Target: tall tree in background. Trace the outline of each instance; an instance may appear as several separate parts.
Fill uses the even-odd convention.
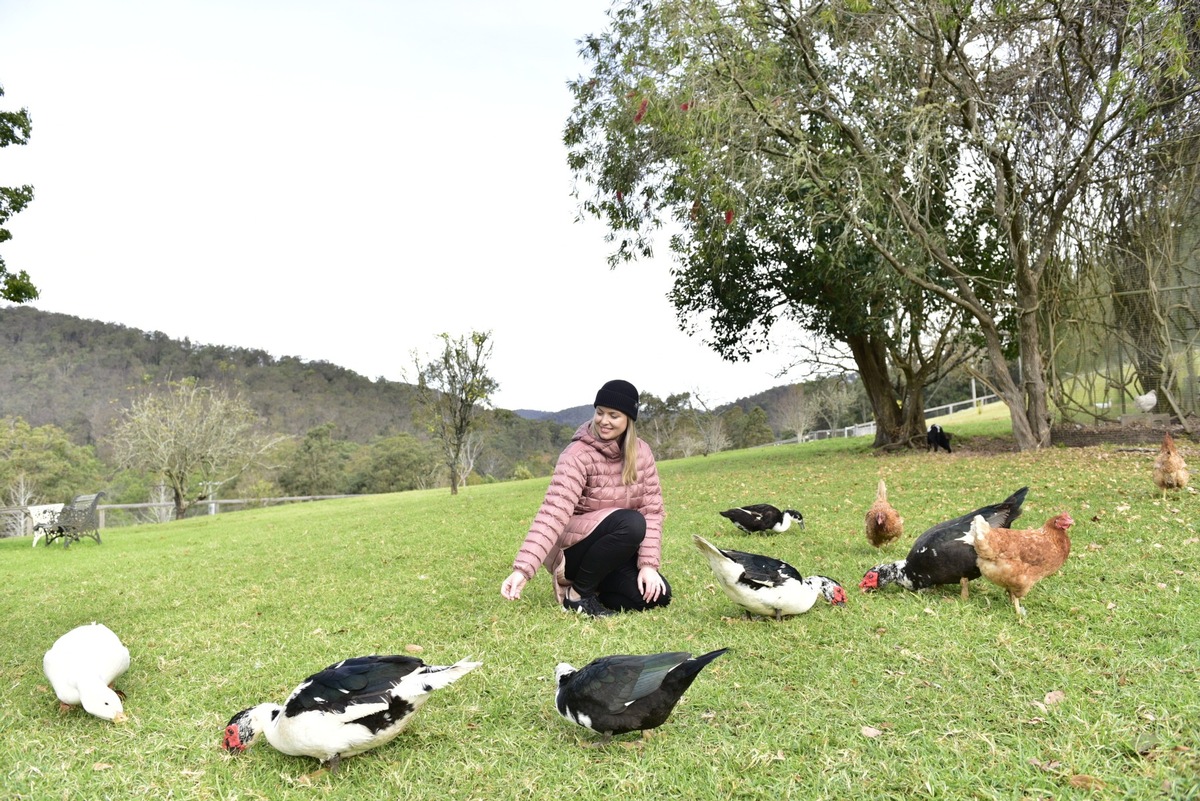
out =
[[[478,413],[491,405],[491,396],[500,385],[488,375],[487,365],[492,353],[491,332],[472,332],[465,336],[453,338],[447,333],[439,334],[444,347],[440,356],[422,364],[422,357],[414,351],[412,355],[417,375],[418,399],[430,432],[441,449],[445,465],[450,472],[450,494],[457,494],[459,485],[467,477],[460,475],[470,432],[478,425]]]
[[[169,391],[150,394],[135,402],[123,412],[110,439],[115,457],[122,466],[160,475],[172,492],[176,519],[181,519],[190,503],[207,495],[206,484],[227,482],[255,464],[278,442],[280,438],[265,438],[256,431],[259,418],[246,402],[219,389],[201,386],[193,380],[185,380],[172,385]]]
[[[1094,3],[1087,0],[986,0],[974,3],[916,0],[869,4],[854,0],[765,0],[737,5],[714,0],[625,0],[610,10],[611,31],[584,41],[584,55],[595,63],[593,74],[572,85],[578,102],[566,133],[571,166],[593,192],[582,209],[605,220],[620,242],[617,257],[648,253],[649,234],[667,218],[686,229],[692,214],[716,230],[750,227],[743,250],[786,241],[756,222],[780,209],[793,226],[798,250],[818,258],[836,242],[838,256],[852,255],[843,285],[904,286],[926,301],[908,321],[919,324],[914,343],[968,318],[989,365],[983,377],[1010,409],[1015,440],[1022,449],[1044,447],[1051,440],[1046,329],[1056,295],[1046,291],[1069,266],[1063,257],[1077,242],[1070,222],[1094,214],[1086,188],[1119,181],[1123,168],[1110,154],[1137,147],[1137,129],[1164,108],[1190,108],[1200,82],[1160,80],[1186,74],[1195,49],[1194,2]],[[761,285],[792,281],[775,275],[783,261],[747,259]],[[853,265],[869,249],[881,269],[866,272]],[[695,265],[722,269],[716,253]],[[1020,377],[1010,374],[1009,360],[1020,356]],[[900,289],[883,300],[914,297]],[[646,135],[603,135],[609,129]]]
[[[38,298],[38,291],[31,281],[26,271],[9,272],[2,257],[0,257],[0,298],[15,303],[22,303]],[[23,185],[16,187],[0,187],[0,244],[11,239],[11,234],[4,226],[11,217],[24,209],[33,199],[33,186]],[[23,145],[27,143],[31,132],[31,120],[27,109],[23,108],[16,112],[0,111],[0,148],[12,145]],[[0,86],[0,98],[5,94]]]
[[[42,502],[66,502],[76,495],[95,490],[104,471],[91,446],[75,445],[63,430],[54,425],[32,426],[20,417],[2,417],[0,421],[0,505],[23,505]]]

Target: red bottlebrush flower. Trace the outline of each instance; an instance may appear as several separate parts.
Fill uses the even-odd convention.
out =
[[[734,219],[734,214],[733,210],[725,210],[725,221],[727,225],[732,223]]]
[[[690,102],[685,102],[680,105],[680,109],[683,111],[688,111],[690,107]]]
[[[640,104],[637,112],[634,117],[634,122],[637,123],[643,119],[648,106],[648,99],[643,98]]]
[[[619,203],[623,203],[624,195],[624,193],[620,191],[617,191],[616,194],[617,199]]]

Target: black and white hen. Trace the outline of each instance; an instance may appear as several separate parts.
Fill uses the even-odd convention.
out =
[[[662,725],[703,668],[728,650],[723,648],[695,657],[686,652],[672,652],[649,655],[617,655],[601,657],[578,669],[567,663],[560,663],[556,668],[556,708],[565,719],[602,735],[605,743],[613,736],[633,731],[646,731]]]
[[[747,533],[781,533],[786,531],[794,521],[800,528],[804,529],[804,519],[800,512],[793,509],[781,510],[771,504],[753,504],[721,511],[718,514],[728,519],[738,528]]]
[[[917,538],[905,559],[875,566],[865,574],[859,586],[866,593],[894,583],[914,591],[934,586],[959,583],[964,600],[969,594],[968,582],[981,576],[970,532],[972,520],[981,515],[991,526],[1006,528],[1021,514],[1021,507],[1029,488],[1024,486],[1000,503],[986,506],[950,520],[934,525]]]
[[[385,744],[397,736],[434,691],[452,683],[482,664],[464,660],[448,666],[432,666],[415,657],[400,655],[373,655],[345,659],[309,677],[296,687],[283,705],[265,703],[240,711],[231,718],[225,729],[222,745],[226,750],[240,753],[263,737],[276,749],[288,755],[315,757],[335,772],[342,758],[352,756]]]

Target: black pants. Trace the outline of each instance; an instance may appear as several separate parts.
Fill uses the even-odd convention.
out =
[[[668,605],[672,597],[669,583],[656,601],[646,602],[637,588],[637,552],[646,534],[646,521],[642,514],[634,510],[620,509],[610,514],[583,540],[564,550],[566,575],[580,596],[596,595],[604,606],[617,611],[640,610]]]

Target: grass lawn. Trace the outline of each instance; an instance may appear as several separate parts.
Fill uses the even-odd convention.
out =
[[[954,421],[955,453],[875,456],[864,438],[757,449],[661,463],[667,506],[664,571],[675,592],[669,609],[594,621],[558,611],[545,573],[530,583],[521,602],[505,602],[497,592],[547,484],[546,478],[471,488],[454,498],[444,490],[327,501],[105,531],[103,543],[31,548],[29,538],[0,541],[4,569],[0,773],[4,799],[625,799],[1200,798],[1200,500],[1190,491],[1163,500],[1149,477],[1154,450],[1095,448],[1000,454],[971,449],[971,435],[993,436],[1002,421]],[[260,746],[234,758],[217,746],[230,715],[257,702],[282,700],[303,677],[346,656],[402,652],[411,645],[435,665],[473,656],[484,666],[434,695],[403,735],[387,746],[344,761],[339,774],[310,777],[318,763]],[[955,587],[915,594],[894,588],[864,596],[856,585],[868,567],[902,557],[915,537],[933,523],[1001,499],[1022,485],[1031,487],[1020,524],[1032,528],[1063,509],[1075,516],[1072,555],[1060,572],[1037,585],[1025,600],[1029,617],[1019,621],[1001,589],[978,579],[965,603]],[[731,649],[702,672],[669,721],[646,740],[627,734],[605,748],[585,747],[594,736],[556,715],[552,672],[560,660],[580,665],[602,654]],[[819,602],[808,614],[783,621],[745,620],[719,590],[690,536],[695,532],[727,547],[769,554],[843,582],[851,598],[843,609]],[[113,627],[132,651],[132,668],[119,682],[130,721],[118,727],[77,711],[62,717],[41,668],[41,656],[61,632],[94,619]],[[715,513],[730,506],[765,501],[802,510],[808,528],[770,537],[743,535]],[[862,522],[881,476],[907,525],[901,542],[879,552],[866,543]],[[1200,467],[1200,451],[1185,443],[1184,456]]]

